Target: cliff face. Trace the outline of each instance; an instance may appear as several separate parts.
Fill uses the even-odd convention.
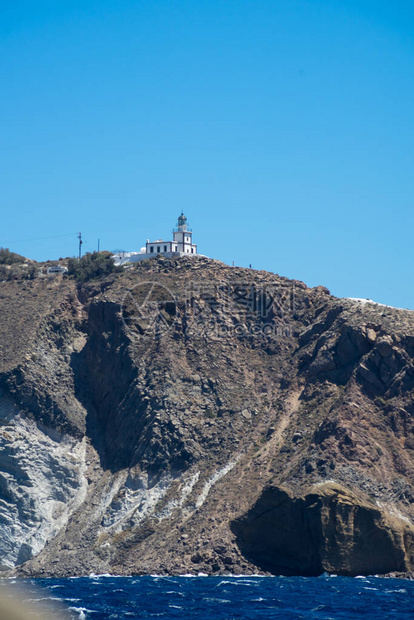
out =
[[[324,571],[348,575],[414,571],[414,404],[414,313],[334,298],[322,286],[314,289],[269,273],[234,268],[203,258],[170,260],[154,258],[106,279],[78,286],[71,279],[54,278],[0,284],[0,562],[3,570],[15,567],[24,575],[59,575],[101,573],[241,573],[263,571],[287,574],[319,574]]]
[[[346,575],[382,574],[392,571],[410,570],[414,559],[414,527],[402,517],[393,517],[369,502],[340,486],[330,482],[322,482],[311,488],[305,495],[297,497],[280,487],[268,486],[248,513],[232,523],[232,528],[237,536],[241,551],[256,565],[275,574],[317,576],[324,572]]]

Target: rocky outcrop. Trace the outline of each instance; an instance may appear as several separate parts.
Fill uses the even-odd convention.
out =
[[[85,475],[86,465],[86,446],[84,441],[79,441],[72,437],[63,435],[53,429],[41,428],[33,421],[22,415],[9,398],[3,395],[0,399],[0,522],[1,526],[0,549],[0,570],[5,570],[21,564],[37,555],[44,547],[67,523],[70,515],[80,506],[85,499],[88,485]]]
[[[21,575],[62,575],[100,573],[245,573],[261,571],[316,575],[323,571],[349,574],[413,570],[412,527],[414,520],[414,313],[332,297],[324,287],[310,288],[270,273],[229,267],[207,258],[175,259],[154,258],[102,279],[79,285],[68,277],[1,282],[0,367],[0,564],[4,570],[15,566]]]
[[[350,576],[410,571],[414,565],[414,526],[405,518],[401,516],[392,516],[385,511],[338,485],[327,482],[315,486],[305,495],[296,498],[289,490],[272,486],[265,489],[258,500],[245,516],[233,522],[232,528],[237,537],[237,542],[242,552],[252,563],[273,574],[318,576],[324,572]]]

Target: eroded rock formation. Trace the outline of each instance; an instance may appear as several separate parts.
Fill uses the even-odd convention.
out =
[[[297,497],[286,489],[270,486],[265,489],[258,500],[245,516],[233,522],[232,528],[236,535],[242,553],[256,565],[275,574],[317,576],[324,572],[350,576],[410,571],[414,561],[414,527],[406,518],[389,514],[374,504],[334,483],[327,482],[315,485],[305,495]]]
[[[413,571],[414,467],[414,313],[332,297],[324,287],[310,288],[270,273],[228,267],[206,258],[177,259],[154,258],[107,278],[80,285],[66,277],[0,282],[0,564],[3,570],[15,568],[22,575],[63,575],[99,573],[245,573],[261,571],[291,574],[318,574],[324,571],[347,574]]]

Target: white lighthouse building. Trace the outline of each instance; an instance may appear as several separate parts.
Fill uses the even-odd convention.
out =
[[[173,241],[166,241],[159,239],[152,241],[147,240],[146,245],[141,248],[140,252],[119,252],[114,255],[115,264],[120,265],[137,262],[159,255],[168,257],[179,256],[197,255],[197,245],[192,242],[192,229],[189,228],[186,216],[182,212],[178,219],[177,225],[173,230]]]
[[[197,254],[197,246],[192,243],[192,229],[188,227],[187,223],[187,219],[182,212],[178,219],[177,226],[173,231],[173,242],[175,247],[175,251],[179,251],[185,254]]]

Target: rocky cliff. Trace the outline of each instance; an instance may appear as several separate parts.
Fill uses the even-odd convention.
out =
[[[183,573],[240,573],[265,572],[290,575],[400,573],[414,571],[414,312],[332,297],[324,287],[310,288],[270,273],[230,267],[207,258],[153,259],[84,285],[64,276],[0,283],[0,567],[24,575]]]

